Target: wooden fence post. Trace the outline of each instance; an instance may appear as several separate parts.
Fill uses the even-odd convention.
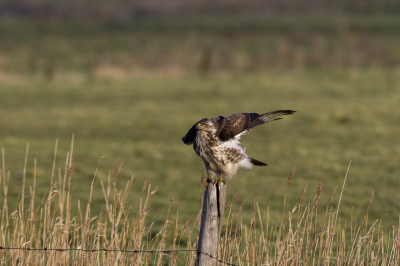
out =
[[[204,197],[200,231],[197,250],[209,254],[214,257],[217,257],[224,210],[226,199],[226,189],[227,187],[226,183],[221,182],[220,186],[210,181],[204,194]],[[208,266],[215,265],[216,260],[202,253],[197,253],[196,266]]]

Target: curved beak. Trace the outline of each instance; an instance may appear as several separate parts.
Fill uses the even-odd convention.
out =
[[[198,123],[197,128],[203,130],[204,130],[204,127],[202,127],[201,123]]]

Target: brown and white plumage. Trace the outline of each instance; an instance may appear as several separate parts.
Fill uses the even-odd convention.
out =
[[[261,166],[268,165],[248,156],[245,152],[245,147],[240,144],[239,140],[241,136],[249,134],[251,129],[259,125],[272,121],[281,119],[280,116],[293,114],[296,111],[288,110],[280,110],[262,114],[252,113],[236,113],[226,117],[221,116],[211,119],[205,118],[195,123],[182,140],[187,145],[193,144],[193,147],[196,153],[204,161],[207,173],[214,178],[222,174],[229,180],[236,174],[238,169],[251,169],[252,165]]]

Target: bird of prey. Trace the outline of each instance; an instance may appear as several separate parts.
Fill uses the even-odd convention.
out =
[[[281,119],[280,116],[293,114],[296,111],[288,110],[279,110],[261,114],[253,113],[236,113],[227,117],[219,116],[216,118],[204,118],[194,124],[181,140],[187,145],[193,144],[193,147],[196,153],[204,162],[208,177],[206,184],[219,176],[217,183],[219,185],[221,181],[225,182],[222,178],[224,175],[229,181],[236,174],[238,169],[251,169],[252,165],[261,166],[266,166],[268,165],[251,157],[245,153],[246,148],[240,144],[239,139],[243,136],[249,134],[251,129],[259,125],[272,121]]]

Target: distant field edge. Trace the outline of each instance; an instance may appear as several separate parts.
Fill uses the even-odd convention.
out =
[[[18,26],[22,29],[38,31],[57,29],[62,29],[83,32],[87,31],[93,33],[94,30],[99,33],[108,32],[130,32],[135,31],[139,32],[143,31],[150,32],[163,32],[167,31],[180,32],[192,31],[217,32],[241,31],[248,32],[288,32],[302,30],[307,31],[330,32],[339,32],[348,31],[378,33],[398,33],[400,29],[400,16],[393,15],[387,16],[380,15],[368,16],[285,16],[278,17],[274,16],[263,17],[257,16],[253,17],[245,16],[218,16],[211,15],[207,16],[194,16],[190,17],[182,16],[174,17],[166,16],[139,18],[133,18],[121,21],[81,20],[59,20],[55,19],[39,20],[12,19],[0,17],[0,34],[8,30],[15,30]]]

